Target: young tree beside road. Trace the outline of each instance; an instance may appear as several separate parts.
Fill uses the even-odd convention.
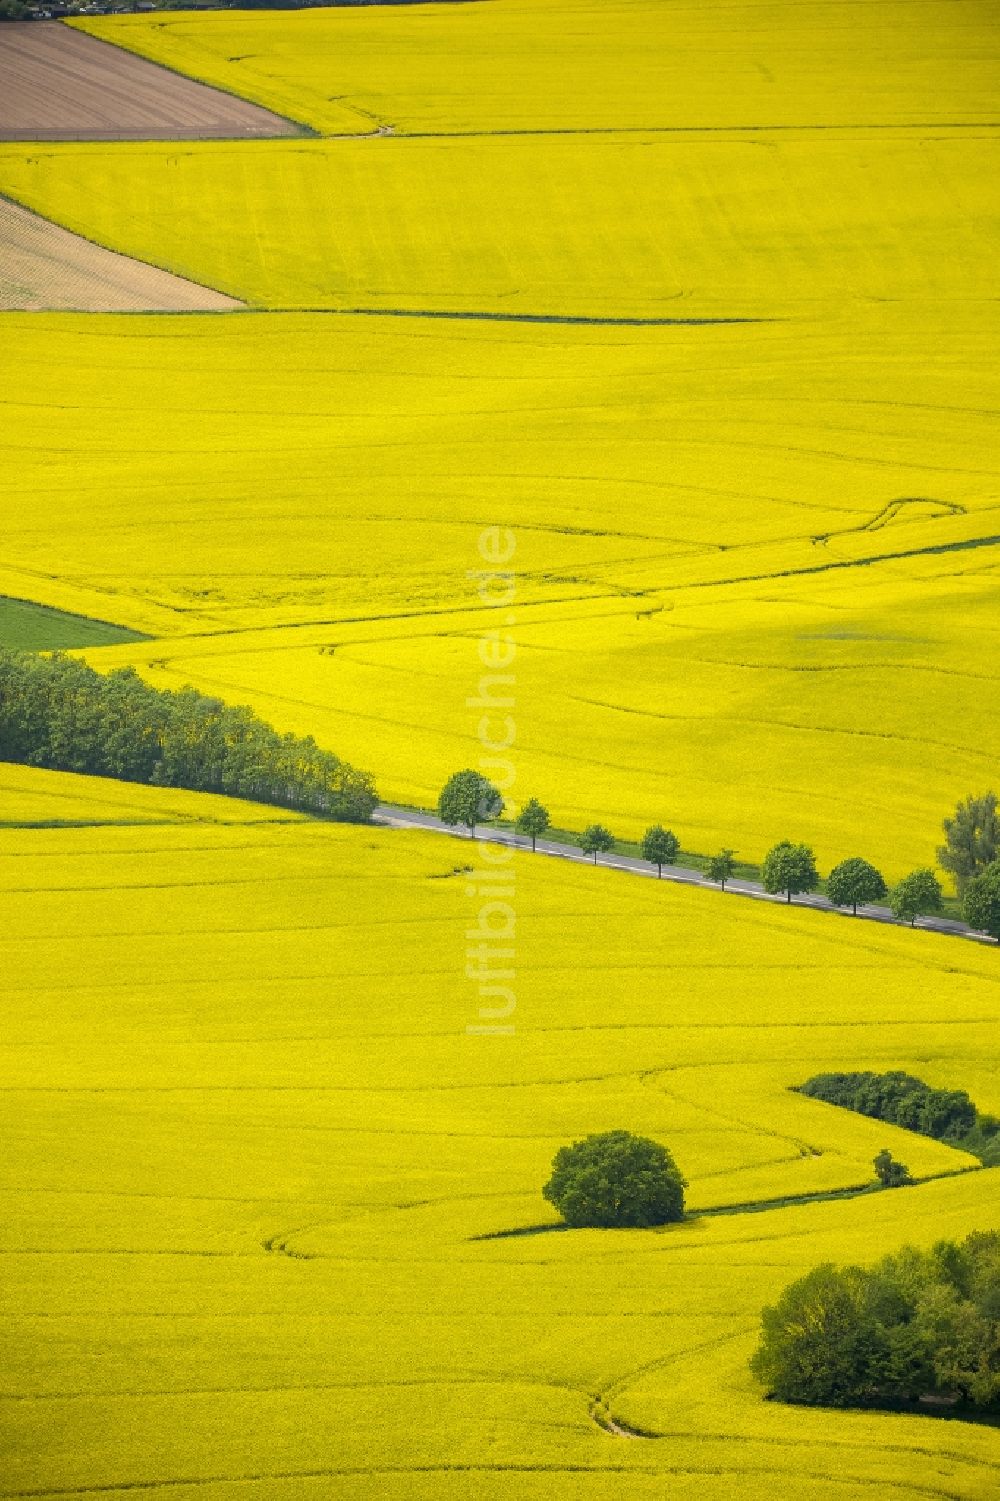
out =
[[[535,798],[531,798],[522,808],[515,822],[515,831],[531,838],[533,852],[536,847],[536,840],[550,827],[550,817],[546,808]]]
[[[453,774],[442,790],[438,800],[438,813],[441,821],[450,826],[464,825],[468,827],[472,838],[477,823],[493,821],[503,812],[504,800],[500,791],[479,772],[468,769]]]
[[[596,866],[598,853],[609,852],[614,849],[615,843],[614,836],[603,826],[599,824],[592,824],[585,829],[581,837],[580,847],[585,854],[592,854]]]
[[[831,902],[838,907],[851,906],[856,917],[858,905],[867,905],[884,897],[887,890],[885,881],[880,872],[866,860],[855,857],[844,861],[834,868],[827,880],[826,892]]]
[[[812,850],[808,846],[782,841],[771,849],[765,857],[762,868],[762,882],[764,890],[770,894],[786,893],[786,899],[790,904],[793,895],[814,890],[820,884]]]
[[[707,871],[708,878],[719,885],[724,892],[727,883],[733,876],[735,865],[734,851],[730,849],[725,849],[712,856],[708,864]]]
[[[888,902],[893,913],[897,918],[910,921],[912,927],[918,916],[941,912],[943,899],[941,884],[930,868],[920,868],[905,876],[888,894]]]
[[[658,825],[649,827],[643,837],[641,847],[642,857],[646,861],[657,866],[658,878],[662,878],[662,868],[664,864],[672,864],[679,853],[679,841],[673,833]]]

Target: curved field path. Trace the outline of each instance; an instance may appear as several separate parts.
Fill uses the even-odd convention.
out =
[[[6,23],[0,53],[0,140],[234,139],[303,135],[302,127],[262,107],[182,76],[128,52],[56,22]]]

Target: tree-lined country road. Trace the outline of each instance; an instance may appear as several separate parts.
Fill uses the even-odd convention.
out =
[[[433,813],[381,803],[373,813],[373,821],[391,827],[412,828],[445,834],[467,843],[471,837],[468,832],[447,826]],[[994,943],[987,935],[973,931],[962,921],[945,917],[929,915],[916,918],[915,927],[984,944]],[[538,838],[534,854],[590,865],[593,858],[577,847],[550,839]],[[532,853],[531,841],[508,830],[482,825],[476,828],[472,837],[477,841],[512,846],[528,854]],[[632,874],[657,879],[656,869],[638,857],[608,852],[600,857],[600,865]],[[786,905],[785,895],[766,893],[759,882],[733,877],[726,883],[725,894]],[[698,871],[675,865],[663,865],[662,880],[704,888],[721,894],[720,887]],[[853,920],[854,914],[836,906],[823,894],[807,893],[794,897],[794,906],[812,908]],[[888,925],[909,928],[911,923],[895,917],[889,908],[878,905],[858,906],[857,918]]]

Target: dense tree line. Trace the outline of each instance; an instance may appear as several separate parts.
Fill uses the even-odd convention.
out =
[[[773,1396],[785,1401],[833,1406],[896,1406],[926,1399],[988,1411],[1000,1409],[1000,1232],[977,1233],[960,1243],[941,1241],[929,1251],[907,1247],[871,1267],[821,1265],[787,1288],[776,1305],[763,1311],[762,1343],[750,1363],[755,1374]]]
[[[882,1074],[862,1071],[842,1073],[822,1073],[811,1078],[799,1088],[803,1094],[930,1137],[971,1152],[989,1165],[1000,1165],[1000,1119],[980,1113],[965,1091],[936,1089],[917,1078],[902,1071],[890,1071]]]
[[[316,745],[314,739],[279,734],[246,707],[231,706],[188,687],[176,692],[151,687],[130,667],[102,675],[80,661],[60,654],[45,656],[0,650],[0,759],[45,768],[230,795],[347,821],[367,821],[378,801],[372,779]]]

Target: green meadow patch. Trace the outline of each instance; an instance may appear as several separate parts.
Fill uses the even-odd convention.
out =
[[[67,649],[109,645],[146,639],[142,634],[126,628],[21,600],[0,596],[0,647],[32,651]]]

